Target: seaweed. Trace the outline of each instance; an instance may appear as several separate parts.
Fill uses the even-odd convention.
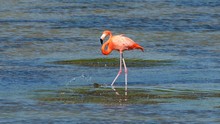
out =
[[[108,105],[129,104],[153,104],[168,103],[177,101],[182,100],[198,100],[203,98],[214,97],[219,97],[219,93],[210,91],[209,92],[205,91],[201,91],[197,90],[192,92],[191,90],[165,89],[146,89],[142,87],[141,88],[129,87],[127,92],[126,92],[124,87],[119,87],[114,90],[110,87],[106,87],[101,85],[95,82],[93,86],[80,86],[71,88],[52,90],[36,90],[35,92],[35,96],[34,98],[40,101],[49,102],[58,102],[72,104],[88,103],[103,104]]]
[[[117,58],[96,58],[94,59],[81,59],[71,60],[67,60],[51,62],[50,63],[58,64],[69,65],[77,65],[81,66],[96,67],[118,67],[119,65],[119,59]],[[125,59],[126,63],[128,67],[146,67],[159,66],[163,66],[170,65],[175,61],[171,60],[151,60],[135,59]]]

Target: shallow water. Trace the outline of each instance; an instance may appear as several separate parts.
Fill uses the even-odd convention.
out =
[[[142,88],[149,89],[157,88],[162,89],[174,88],[178,93],[178,89],[201,90],[209,92],[215,91],[219,92],[220,84],[220,63],[220,41],[220,2],[217,0],[182,0],[178,1],[172,0],[167,1],[157,0],[140,0],[135,2],[126,0],[102,1],[96,0],[88,2],[83,0],[79,1],[65,0],[11,0],[0,2],[0,71],[0,122],[3,123],[107,123],[139,123],[143,122],[156,123],[179,123],[183,122],[196,123],[220,123],[219,114],[220,102],[219,97],[211,97],[194,100],[180,100],[173,103],[167,103],[152,105],[145,105],[139,104],[111,106],[107,105],[91,103],[71,104],[67,104],[52,102],[44,102],[34,99],[36,90],[52,90],[75,87],[76,86],[92,86],[94,82],[105,85],[110,85],[119,68],[97,67],[86,67],[74,65],[58,65],[47,62],[77,59],[92,58],[112,58],[119,57],[118,53],[114,52],[108,56],[103,56],[100,51],[100,45],[99,38],[103,30],[107,29],[112,30],[114,34],[125,34],[133,39],[145,48],[145,52],[135,51],[127,51],[123,54],[125,58],[133,58],[149,60],[172,60],[176,63],[169,66],[156,66],[139,68],[129,67],[128,86],[145,86]],[[122,75],[116,82],[116,87],[123,84],[124,79]]]

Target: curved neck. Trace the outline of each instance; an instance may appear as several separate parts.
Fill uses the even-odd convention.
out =
[[[111,53],[113,49],[110,47],[109,46],[110,42],[111,43],[112,34],[111,33],[107,34],[110,35],[108,40],[102,45],[101,50],[104,55],[107,55]]]
[[[109,46],[109,42],[106,42],[102,45],[101,50],[104,55],[107,55],[111,53],[112,51],[112,50]]]

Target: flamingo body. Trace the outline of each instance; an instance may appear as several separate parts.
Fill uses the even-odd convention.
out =
[[[100,40],[103,40],[101,41],[102,43],[104,38],[109,35],[109,39],[102,45],[101,50],[104,55],[106,55],[110,54],[113,50],[118,50],[116,51],[123,52],[124,50],[141,49],[143,51],[144,51],[143,47],[142,47],[138,44],[136,43],[131,39],[127,37],[122,34],[121,35],[117,35],[113,36],[111,32],[112,31],[105,30],[107,31],[104,31],[100,39]]]
[[[113,86],[114,83],[120,74],[122,69],[122,61],[124,66],[125,72],[125,85],[127,85],[127,70],[124,58],[123,57],[123,51],[128,50],[139,49],[143,51],[144,51],[144,48],[135,42],[131,39],[123,35],[124,34],[119,35],[115,35],[113,36],[111,32],[112,31],[106,30],[105,30],[100,38],[101,43],[102,44],[101,50],[104,55],[108,55],[114,50],[119,51],[120,53],[120,67],[119,71],[117,75],[113,81],[111,85]],[[103,40],[104,40],[106,36],[109,36],[109,39],[103,44]]]

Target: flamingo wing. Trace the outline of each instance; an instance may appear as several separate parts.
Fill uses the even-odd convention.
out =
[[[140,49],[143,51],[141,46],[133,41],[133,40],[123,35],[117,35],[112,37],[112,42],[115,50],[123,51],[125,50]]]
[[[129,38],[125,36],[121,35],[115,35],[117,36],[113,36],[112,41],[112,42],[114,45],[114,49],[121,51],[128,50],[135,42]]]

